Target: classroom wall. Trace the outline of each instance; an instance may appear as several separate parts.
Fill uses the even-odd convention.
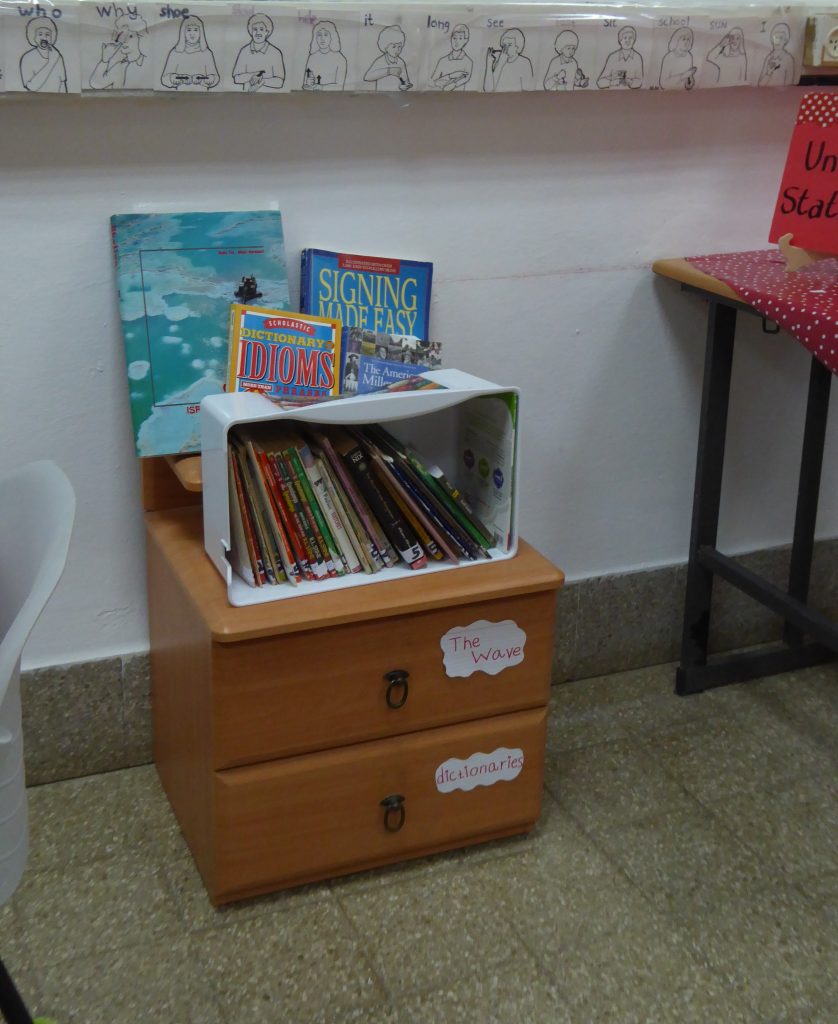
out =
[[[705,304],[650,273],[656,257],[764,247],[800,88],[603,94],[372,97],[332,96],[22,97],[1,102],[0,225],[4,270],[0,278],[0,347],[5,363],[0,471],[36,458],[52,457],[66,470],[77,492],[78,516],[66,574],[26,649],[24,668],[147,649],[142,521],[108,233],[108,215],[129,210],[260,208],[276,202],[283,213],[292,292],[297,292],[299,251],[303,245],[429,259],[436,265],[431,325],[449,364],[522,389],[521,533],[576,579],[684,561],[688,542],[705,316]],[[785,543],[789,538],[808,358],[796,341],[762,334],[750,317],[737,352],[721,540],[732,552]],[[836,417],[832,415],[818,533],[838,535]]]

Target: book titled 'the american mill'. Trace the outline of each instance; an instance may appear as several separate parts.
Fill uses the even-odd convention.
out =
[[[362,355],[374,356],[377,348],[392,346],[394,338],[428,341],[429,319],[433,267],[430,262],[353,254],[310,248],[302,251],[300,308],[303,313],[340,320],[342,324],[342,341],[339,379],[341,393],[358,392],[359,363]],[[359,348],[362,338],[369,339],[370,351],[365,353]]]

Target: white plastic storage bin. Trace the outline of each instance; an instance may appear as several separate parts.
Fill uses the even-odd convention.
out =
[[[481,472],[482,486],[496,489],[505,504],[501,516],[507,538],[490,551],[493,559],[511,558],[517,550],[518,484],[519,389],[501,386],[457,370],[436,370],[422,374],[444,388],[398,393],[373,393],[296,409],[283,409],[261,395],[250,393],[216,395],[205,398],[201,405],[204,538],[206,551],[225,581],[231,605],[245,606],[333,590],[485,564],[485,560],[434,563],[416,571],[401,565],[372,574],[357,573],[319,582],[253,587],[235,574],[228,558],[231,544],[227,456],[228,430],[237,425],[284,419],[305,423],[352,425],[380,423],[403,442],[413,444],[424,459],[440,466],[452,483],[467,493],[475,486],[474,473]],[[507,427],[512,433],[503,468],[504,480],[492,481],[499,468],[491,464],[491,453],[477,453],[470,470],[462,454],[474,436],[474,420],[497,415],[508,417]]]

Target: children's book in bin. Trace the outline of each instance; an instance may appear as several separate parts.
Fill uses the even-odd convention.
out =
[[[234,303],[230,307],[229,354],[227,392],[257,391],[273,399],[304,399],[338,394],[338,369],[341,349],[341,325],[339,320]]]
[[[137,213],[111,216],[111,229],[136,449],[141,457],[200,451],[200,403],[203,397],[223,391],[228,362],[228,327],[230,304],[259,302],[274,309],[290,310],[290,303],[281,216],[278,211],[241,212]]]
[[[433,267],[431,263],[413,260],[352,254],[309,248],[302,251],[300,310],[305,313],[339,319],[343,326],[342,358],[339,375],[341,393],[357,392],[358,363],[361,354],[359,334],[349,336],[353,327],[368,332],[425,340],[429,339],[429,318]]]

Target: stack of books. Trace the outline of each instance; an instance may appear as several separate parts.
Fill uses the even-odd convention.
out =
[[[489,559],[494,537],[438,466],[426,465],[416,453],[378,424],[357,428],[302,424],[286,420],[262,424],[239,425],[230,432],[228,448],[229,489],[232,538],[231,562],[240,576],[252,586],[290,584],[295,586],[354,573],[376,573],[401,563],[415,570],[435,562]]]

